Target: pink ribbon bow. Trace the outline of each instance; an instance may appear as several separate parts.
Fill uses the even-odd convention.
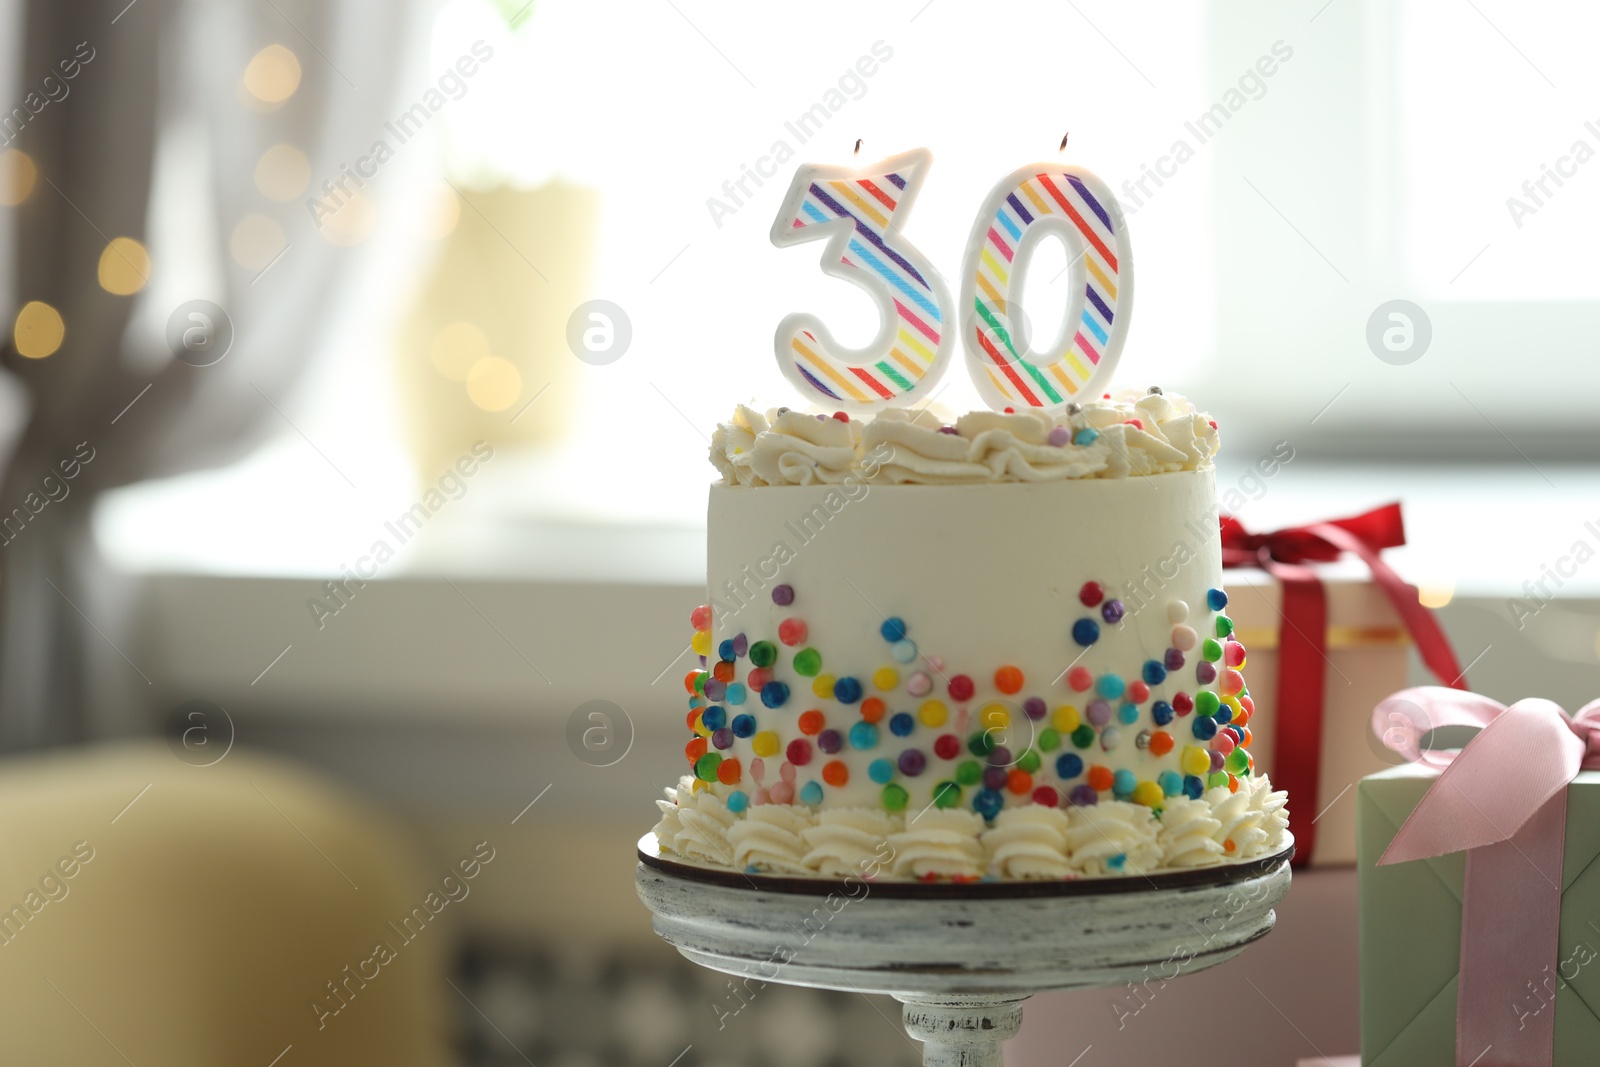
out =
[[[1508,707],[1480,695],[1442,687],[1417,687],[1396,693],[1378,705],[1372,719],[1373,732],[1402,757],[1443,769],[1378,861],[1382,865],[1466,851],[1456,1030],[1457,1067],[1550,1067],[1554,1050],[1554,1011],[1544,1011],[1537,990],[1552,961],[1559,959],[1559,927],[1567,787],[1579,770],[1600,770],[1600,699],[1571,716],[1552,701],[1531,697]],[[1419,740],[1428,730],[1446,726],[1479,726],[1480,732],[1458,753],[1420,751]]]

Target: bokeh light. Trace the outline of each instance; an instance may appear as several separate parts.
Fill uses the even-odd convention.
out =
[[[466,322],[456,322],[443,327],[435,336],[430,347],[430,359],[440,374],[453,381],[466,381],[472,368],[478,363],[491,355],[487,337],[476,325]]]
[[[139,291],[148,283],[151,269],[151,261],[145,246],[137,240],[127,237],[118,237],[111,240],[103,250],[99,260],[97,273],[100,286],[108,292],[117,295],[129,295]]]
[[[372,201],[363,192],[358,192],[339,203],[333,213],[320,215],[318,233],[331,244],[342,247],[357,245],[368,236],[373,228],[376,213]]]
[[[520,373],[512,363],[502,358],[491,356],[479,360],[469,369],[467,380],[467,391],[470,399],[477,407],[490,412],[506,410],[517,400],[522,390],[522,381]]]
[[[254,176],[256,186],[262,194],[275,201],[290,201],[300,196],[306,189],[310,180],[310,164],[305,154],[297,147],[287,144],[276,144],[266,150],[258,161]]]
[[[435,188],[435,193],[426,199],[423,209],[425,213],[423,228],[423,234],[427,239],[436,240],[445,238],[455,230],[459,222],[461,211],[460,200],[454,190],[446,183],[440,181]]]
[[[248,270],[258,272],[266,268],[284,250],[286,239],[282,227],[270,217],[253,213],[242,218],[232,232],[229,247],[231,257],[240,266]]]
[[[31,157],[17,149],[11,148],[0,153],[0,205],[13,206],[21,204],[30,196],[37,179],[37,169]]]
[[[41,301],[28,301],[18,313],[13,328],[14,347],[19,354],[29,359],[41,359],[49,356],[59,349],[64,339],[65,329],[61,315],[54,307]]]
[[[279,105],[295,93],[301,79],[301,66],[295,54],[282,44],[272,44],[261,49],[250,59],[243,76],[243,86],[250,95],[265,104]]]

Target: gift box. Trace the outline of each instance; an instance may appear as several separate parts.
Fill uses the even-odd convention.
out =
[[[1505,723],[1495,723],[1507,710],[1491,701],[1450,690],[1411,690],[1380,706],[1384,722],[1422,719],[1417,729],[1401,728],[1413,738],[1430,726],[1462,724],[1439,708],[1473,702],[1500,735],[1489,742],[1486,728],[1446,770],[1420,763],[1394,767],[1362,780],[1357,789],[1361,1046],[1364,1067],[1464,1067],[1468,1064],[1575,1065],[1600,1061],[1600,772],[1574,768],[1600,766],[1600,721],[1587,709],[1572,721],[1547,701],[1520,702]],[[1530,704],[1541,704],[1542,724],[1523,712]],[[1541,801],[1540,778],[1551,798]],[[1579,742],[1556,735],[1569,730]]]
[[[1249,723],[1257,772],[1268,774],[1276,787],[1287,790],[1298,865],[1335,866],[1356,863],[1356,812],[1350,794],[1359,780],[1398,762],[1367,730],[1373,706],[1407,683],[1412,646],[1444,685],[1464,685],[1464,679],[1444,634],[1411,587],[1380,559],[1380,550],[1406,543],[1400,507],[1394,503],[1357,516],[1254,534],[1229,515],[1221,518],[1221,530],[1233,631],[1247,650],[1249,689],[1255,708]]]

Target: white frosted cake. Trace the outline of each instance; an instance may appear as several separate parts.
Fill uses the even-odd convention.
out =
[[[801,875],[936,879],[1051,878],[1136,874],[1245,860],[1282,851],[1287,842],[1285,796],[1253,771],[1244,649],[1233,636],[1222,579],[1213,467],[1217,426],[1180,397],[1154,390],[1067,407],[1063,414],[976,412],[947,425],[930,415],[891,409],[866,422],[780,409],[764,415],[743,407],[715,434],[711,458],[723,477],[710,491],[708,542],[709,599],[691,618],[700,665],[686,676],[689,773],[667,795],[655,833],[664,852],[731,869]]]

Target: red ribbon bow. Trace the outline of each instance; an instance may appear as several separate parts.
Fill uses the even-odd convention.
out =
[[[1555,1014],[1527,991],[1558,960],[1567,787],[1580,770],[1600,770],[1600,700],[1569,716],[1551,701],[1531,697],[1508,707],[1476,694],[1433,686],[1401,690],[1376,707],[1372,727],[1389,747],[1407,759],[1443,769],[1377,862],[1381,865],[1466,851],[1457,996],[1456,1063],[1461,1067],[1483,1063],[1503,1067],[1548,1067],[1553,1062]],[[1482,729],[1459,753],[1420,751],[1421,736],[1434,728],[1465,725]]]
[[[1465,679],[1450,645],[1432,614],[1420,602],[1416,591],[1379,557],[1381,549],[1406,544],[1400,504],[1392,503],[1356,516],[1258,534],[1249,532],[1234,516],[1220,517],[1223,567],[1260,567],[1278,580],[1282,588],[1278,657],[1276,740],[1271,768],[1276,784],[1302,800],[1290,806],[1290,830],[1297,843],[1295,865],[1309,864],[1314,848],[1325,690],[1327,609],[1324,585],[1307,562],[1331,562],[1350,552],[1365,561],[1377,586],[1389,597],[1429,670],[1448,687],[1465,689]]]

